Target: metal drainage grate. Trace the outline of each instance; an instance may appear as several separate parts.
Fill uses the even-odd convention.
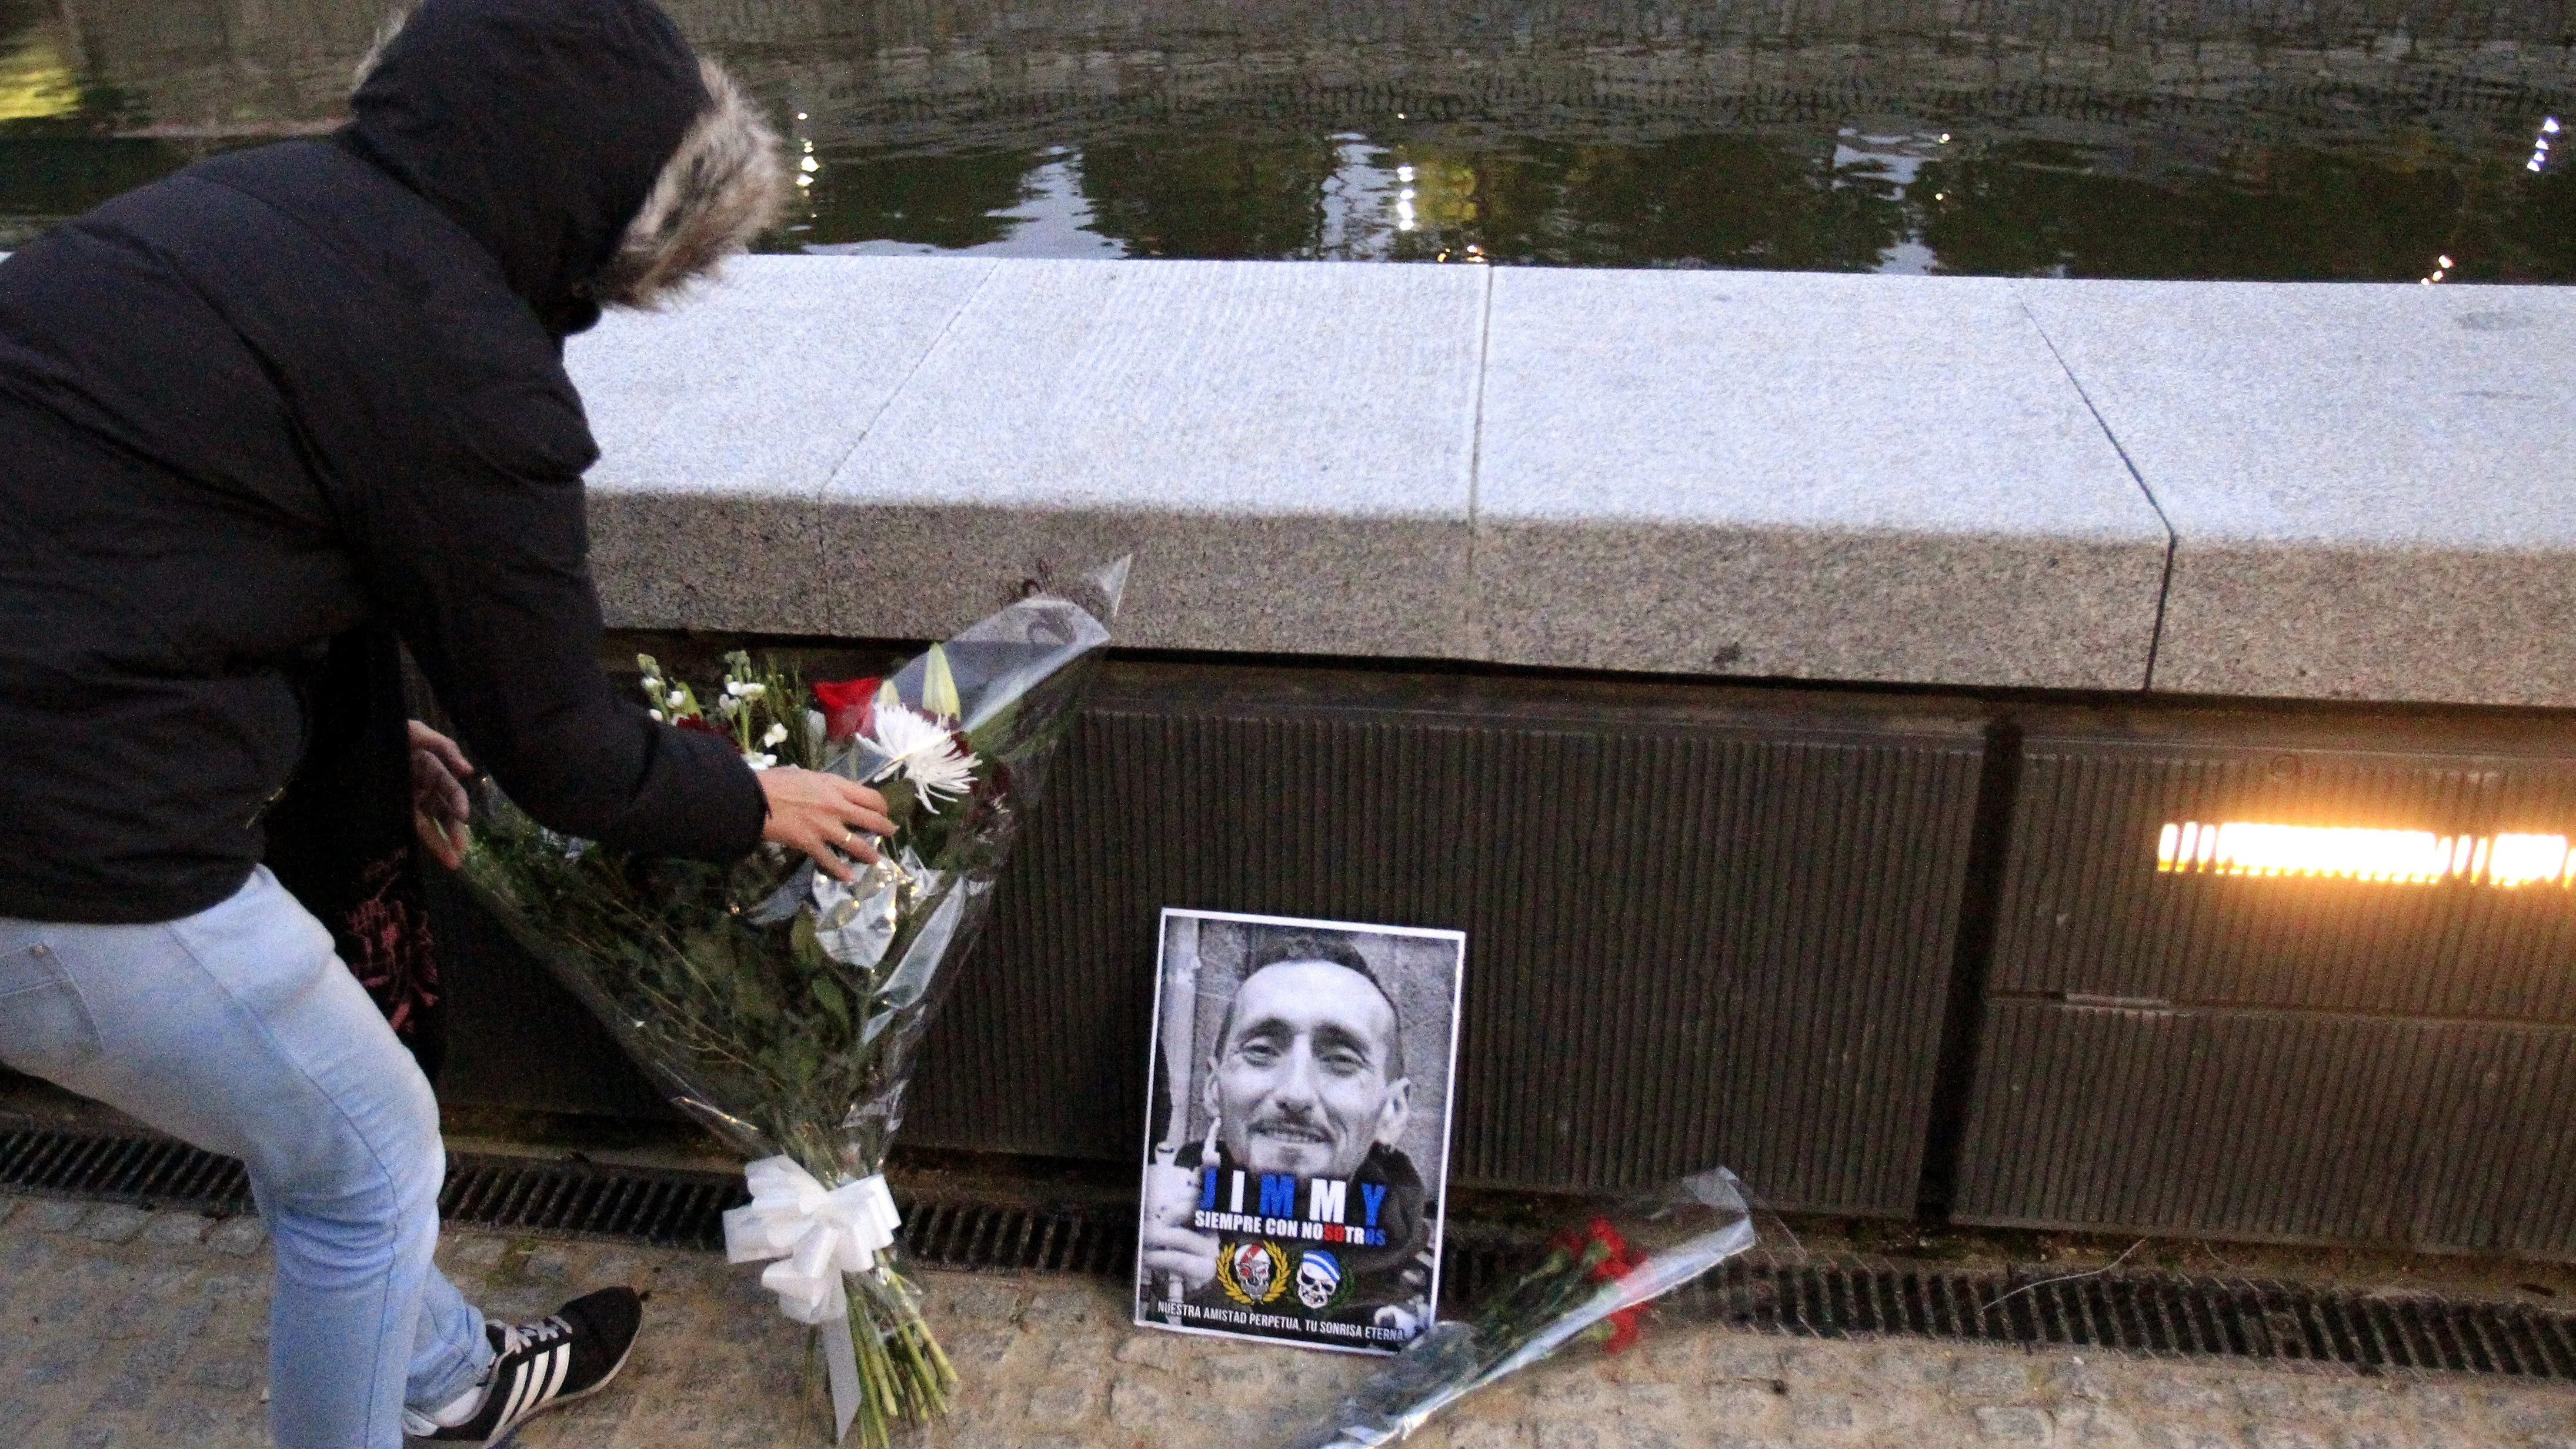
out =
[[[1108,1211],[942,1202],[905,1204],[904,1246],[914,1260],[926,1266],[976,1270],[1073,1272],[1123,1278],[1132,1271],[1137,1229],[1133,1209]]]
[[[134,1203],[145,1206],[176,1206],[223,1214],[249,1211],[251,1201],[241,1163],[167,1140],[80,1135],[43,1131],[0,1132],[0,1188]]]
[[[1882,1333],[2171,1357],[2216,1356],[2347,1365],[2365,1371],[2437,1370],[2576,1382],[2576,1314],[2415,1294],[2390,1296],[2263,1280],[2219,1279],[2138,1271],[2065,1277],[1756,1252],[1681,1294],[1675,1311],[1760,1332],[1830,1338]],[[496,1229],[608,1237],[688,1250],[720,1247],[722,1212],[746,1199],[739,1177],[459,1153],[452,1158],[441,1210],[449,1221]],[[0,1134],[0,1189],[226,1214],[250,1210],[241,1164],[166,1140],[27,1131]],[[1126,1275],[1133,1263],[1133,1210],[914,1200],[905,1202],[904,1245],[917,1263],[932,1268]],[[1466,1232],[1452,1240],[1446,1297],[1464,1304],[1514,1270],[1530,1246],[1527,1240]]]
[[[2031,1346],[2095,1348],[2142,1356],[2222,1356],[2346,1365],[2363,1371],[2436,1370],[2576,1381],[2576,1316],[2512,1303],[2458,1301],[2427,1294],[2386,1295],[2270,1280],[2222,1279],[2141,1271],[2075,1276],[1931,1268],[1869,1260],[1759,1258],[1730,1264],[1690,1291],[1695,1310],[1752,1330],[1825,1337],[1898,1334]]]
[[[748,1200],[740,1176],[460,1153],[451,1155],[439,1206],[445,1221],[494,1229],[609,1237],[671,1248],[714,1250],[722,1248],[722,1213]],[[0,1134],[0,1188],[226,1215],[252,1211],[247,1180],[240,1162],[169,1140],[24,1131]],[[917,1262],[934,1268],[1124,1274],[1132,1263],[1135,1229],[1133,1210],[1101,1212],[905,1198],[904,1246]]]
[[[657,1171],[462,1153],[451,1155],[439,1206],[445,1221],[495,1229],[616,1237],[661,1247],[709,1250],[723,1246],[722,1213],[749,1199],[741,1178],[731,1175]]]

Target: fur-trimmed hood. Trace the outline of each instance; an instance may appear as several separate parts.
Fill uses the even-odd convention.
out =
[[[788,189],[778,141],[756,105],[715,63],[694,57],[667,16],[649,0],[431,0],[389,28],[361,71],[344,141],[446,212],[494,253],[511,285],[558,338],[591,326],[601,305],[652,307],[711,270],[773,222]]]

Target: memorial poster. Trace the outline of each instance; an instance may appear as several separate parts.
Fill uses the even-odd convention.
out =
[[[1350,1351],[1397,1352],[1433,1322],[1437,1305],[1458,1006],[1466,940],[1462,932],[1166,909],[1161,920],[1135,1311],[1138,1324]]]

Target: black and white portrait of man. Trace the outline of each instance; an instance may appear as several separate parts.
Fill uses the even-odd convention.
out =
[[[1376,1351],[1398,1349],[1431,1321],[1437,1285],[1441,1200],[1457,998],[1465,940],[1458,933],[1169,911],[1164,916],[1151,1125],[1139,1257],[1139,1322]]]

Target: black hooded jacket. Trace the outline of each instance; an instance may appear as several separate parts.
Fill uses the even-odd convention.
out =
[[[542,823],[629,849],[725,860],[756,846],[765,814],[757,780],[722,740],[658,726],[616,692],[597,662],[602,622],[587,570],[582,478],[597,452],[561,358],[562,339],[597,317],[585,291],[707,98],[693,57],[649,0],[427,0],[363,86],[339,135],[216,157],[59,227],[0,265],[0,915],[74,922],[148,922],[185,916],[227,898],[262,858],[264,824],[306,751],[321,691],[369,672],[324,665],[366,639],[407,644],[476,760]],[[378,688],[361,733],[396,749],[401,720]]]

